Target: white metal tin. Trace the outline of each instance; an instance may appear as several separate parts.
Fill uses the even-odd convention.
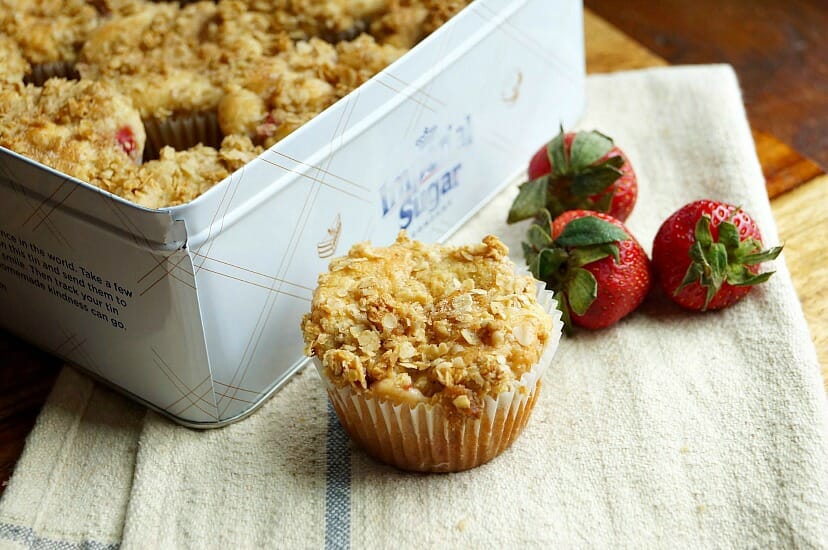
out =
[[[397,62],[190,204],[155,211],[145,209],[0,148],[0,326],[79,366],[186,425],[212,428],[248,414],[304,363],[299,323],[309,304],[318,273],[326,270],[329,259],[361,240],[390,243],[402,227],[421,241],[442,241],[523,169],[528,155],[563,124],[572,127],[584,108],[584,62],[581,2],[574,0],[477,0]]]

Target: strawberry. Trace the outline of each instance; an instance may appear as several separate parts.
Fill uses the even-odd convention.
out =
[[[135,139],[133,130],[128,126],[124,126],[117,131],[115,138],[119,145],[123,150],[133,161],[137,162],[141,159],[138,156],[140,153],[138,145]]]
[[[543,211],[527,231],[528,242],[523,242],[523,250],[531,272],[536,278],[545,282],[547,289],[554,290],[567,328],[572,324],[591,329],[608,327],[636,309],[644,299],[651,285],[650,263],[643,249],[622,222],[606,214],[583,210],[572,210],[560,215],[552,223],[550,213]]]
[[[561,133],[535,153],[530,162],[528,171],[529,181],[523,183],[509,213],[507,221],[513,223],[536,216],[543,209],[548,210],[553,218],[568,210],[581,209],[604,212],[621,221],[626,220],[635,205],[638,189],[637,180],[631,164],[621,150],[613,144],[612,139],[598,132],[564,133],[562,128]]]
[[[662,288],[675,302],[688,309],[702,311],[720,309],[731,305],[746,295],[752,287],[767,280],[773,272],[759,273],[759,264],[776,258],[782,250],[781,246],[763,250],[760,231],[754,220],[740,208],[714,200],[700,200],[685,205],[664,221],[657,233],[653,245],[653,268]]]

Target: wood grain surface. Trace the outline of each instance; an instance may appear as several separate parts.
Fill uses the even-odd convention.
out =
[[[828,40],[824,37],[828,24],[828,2],[824,0],[657,0],[584,0],[588,8],[671,64],[725,62],[733,65],[740,79],[751,126],[780,140],[828,170]]]
[[[785,144],[790,141],[824,163],[828,160],[824,119],[814,140],[813,122],[798,118],[781,121],[775,119],[791,111],[779,106],[787,97],[803,104],[819,95],[825,101],[828,76],[819,69],[828,57],[814,51],[798,52],[804,42],[809,48],[813,41],[810,32],[782,36],[775,30],[766,44],[751,34],[761,35],[762,25],[773,26],[775,21],[756,21],[752,30],[740,30],[732,36],[712,31],[724,25],[718,12],[715,18],[708,17],[710,12],[722,5],[715,0],[650,2],[646,0],[587,0],[586,6],[608,16],[609,22],[587,10],[585,20],[588,72],[611,72],[687,62],[733,62],[739,75],[748,104],[759,156],[766,176],[773,209],[786,249],[785,256],[812,332],[822,365],[828,365],[828,316],[825,311],[828,293],[828,231],[828,215],[820,206],[828,203],[828,179],[818,165]],[[24,442],[61,366],[57,360],[0,330],[0,495],[23,447]],[[799,55],[807,67],[817,66],[818,79],[798,83],[802,89],[790,95],[777,83],[769,83],[780,67],[762,58],[771,51],[785,50],[784,59]],[[825,13],[812,13],[815,2],[791,2],[792,10],[801,12],[784,16],[799,23],[822,20],[828,26]],[[783,3],[758,2],[761,13],[776,13]],[[753,13],[751,0],[732,0],[742,11]],[[667,17],[670,5],[685,19]],[[730,18],[738,18],[741,12],[735,8],[726,8]],[[716,19],[708,34],[692,25],[704,26]],[[620,31],[615,24],[633,34],[634,39]],[[756,108],[756,101],[767,101],[767,106]],[[819,96],[811,105],[822,105]],[[621,3],[628,11],[620,12]]]

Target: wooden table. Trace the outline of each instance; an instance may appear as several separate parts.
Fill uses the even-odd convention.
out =
[[[785,255],[814,338],[822,366],[828,364],[828,319],[825,312],[828,299],[828,244],[828,214],[822,205],[828,205],[828,176],[816,165],[774,137],[773,127],[766,127],[765,131],[755,130],[757,149],[766,175],[768,191],[786,250]],[[0,331],[0,494],[22,450],[25,439],[59,372],[61,362]],[[588,9],[585,19],[588,71],[595,73],[666,65],[671,56],[660,57],[617,29]],[[621,3],[613,0],[587,0],[586,5],[612,20],[628,26],[638,40],[646,40],[648,29],[682,29],[681,22],[672,21],[658,9],[650,10],[660,16],[650,20],[642,16],[654,4],[639,0],[639,12],[620,12]],[[743,70],[735,63],[747,98],[751,97],[751,87],[759,84],[743,78]],[[798,83],[803,87],[824,91],[828,78],[825,74],[821,81]],[[715,53],[711,56],[688,60],[695,62],[729,61]],[[746,12],[752,11],[750,0],[733,0],[733,4],[741,4]],[[751,115],[753,127],[759,128]],[[679,0],[667,0],[667,5]],[[627,14],[616,17],[616,13]]]

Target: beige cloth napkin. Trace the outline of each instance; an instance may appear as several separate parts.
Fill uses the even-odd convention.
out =
[[[685,314],[655,292],[640,310],[611,329],[566,338],[545,377],[541,397],[523,436],[501,457],[472,471],[446,475],[406,474],[374,462],[350,445],[330,410],[316,371],[305,369],[251,418],[221,430],[200,432],[179,427],[159,416],[142,410],[70,371],[63,373],[27,445],[27,449],[0,504],[0,545],[45,547],[104,546],[122,542],[125,547],[185,546],[189,547],[270,546],[296,548],[483,547],[547,546],[574,547],[828,547],[828,411],[813,346],[783,259],[769,282],[731,309],[709,314]],[[589,109],[582,126],[610,133],[628,153],[640,177],[640,198],[628,224],[648,250],[661,220],[684,203],[707,196],[742,205],[761,224],[767,245],[779,242],[734,74],[726,65],[662,69],[589,77]],[[503,236],[517,257],[524,227],[506,227],[503,221],[515,187],[499,196],[452,239],[466,242],[490,232]]]

